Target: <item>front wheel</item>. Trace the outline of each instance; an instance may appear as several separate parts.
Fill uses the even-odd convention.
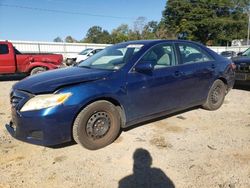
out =
[[[102,100],[90,104],[81,111],[76,118],[73,125],[73,137],[76,142],[84,147],[88,149],[93,150],[99,149],[108,145],[114,141],[117,137],[119,133],[121,125],[121,118],[116,106],[111,103],[107,101]]]
[[[216,80],[213,84],[209,91],[206,102],[202,105],[204,109],[211,110],[216,110],[220,108],[224,101],[224,100],[226,93],[226,88],[224,82],[220,80]]]
[[[69,58],[67,59],[66,60],[66,65],[69,66],[73,65],[74,64],[74,60]]]

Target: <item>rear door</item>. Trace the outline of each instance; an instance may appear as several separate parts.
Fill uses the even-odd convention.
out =
[[[5,73],[3,74],[10,73],[15,73],[16,69],[15,61],[15,57],[13,53],[13,51],[9,45],[5,43],[0,43],[0,73]]]
[[[214,59],[203,49],[199,46],[192,43],[181,42],[176,43],[176,47],[179,59],[178,64],[178,69],[175,75],[182,81],[180,87],[183,89],[182,96],[180,99],[181,106],[187,107],[200,104],[202,102],[206,99],[209,89],[215,78],[215,74],[216,64]]]

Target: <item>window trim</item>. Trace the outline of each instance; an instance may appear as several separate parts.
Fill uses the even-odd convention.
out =
[[[136,71],[135,72],[135,67],[148,52],[153,48],[159,45],[168,45],[172,46],[172,47],[174,54],[175,61],[175,65],[169,66],[163,68],[157,69],[153,69],[153,71],[158,70],[163,70],[168,68],[177,66],[179,61],[178,56],[175,45],[175,43],[171,41],[170,42],[168,41],[169,42],[164,42],[156,44],[152,46],[143,53],[140,57],[134,64],[130,69],[128,72],[129,73],[135,73]]]
[[[207,52],[206,50],[202,49],[199,45],[191,43],[177,42],[175,42],[175,45],[178,56],[178,63],[180,62],[184,62],[183,61],[180,50],[179,45],[185,45],[185,44],[195,48],[206,55],[209,59],[210,57],[210,60],[206,61],[193,62],[189,63],[178,64],[175,66],[186,65],[190,65],[202,63],[214,62],[216,61],[214,57]]]

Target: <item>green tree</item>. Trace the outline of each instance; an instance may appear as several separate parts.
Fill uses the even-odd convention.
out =
[[[111,34],[112,42],[113,43],[115,44],[116,43],[128,41],[129,37],[128,38],[129,30],[129,26],[126,24],[122,24],[119,26],[115,29],[114,28]]]
[[[163,21],[159,21],[161,22],[159,23],[155,32],[155,35],[157,39],[176,39],[175,34],[165,27],[165,25]]]
[[[60,37],[56,37],[53,41],[54,42],[63,42],[63,41]]]
[[[71,36],[67,36],[65,39],[65,42],[70,43],[74,43],[78,41]]]
[[[151,21],[149,22],[145,25],[141,35],[142,35],[142,39],[156,39],[156,37],[157,39],[156,32],[158,28],[158,22],[156,21]]]
[[[108,31],[102,29],[102,27],[98,26],[94,26],[90,28],[89,29],[86,35],[86,36],[83,41],[83,42],[92,43],[106,43],[108,44],[112,42],[111,37]]]
[[[234,39],[245,38],[247,31],[247,15],[245,11],[246,8],[249,3],[249,0],[168,0],[166,4],[165,10],[163,12],[163,21],[166,28],[173,33],[179,38],[194,40],[199,41],[205,44],[209,42],[214,45],[221,44],[225,44],[230,41]]]

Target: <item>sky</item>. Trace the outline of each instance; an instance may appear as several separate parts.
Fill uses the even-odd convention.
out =
[[[0,39],[9,40],[38,41],[52,41],[58,36],[64,39],[69,35],[78,40],[80,40],[84,38],[89,28],[95,25],[97,25],[110,32],[115,28],[122,24],[128,24],[132,29],[135,19],[141,16],[146,17],[146,21],[160,21],[162,17],[162,12],[166,4],[166,0],[0,0]]]

